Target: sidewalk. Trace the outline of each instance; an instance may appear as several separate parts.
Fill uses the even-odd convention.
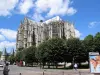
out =
[[[95,74],[91,74],[89,71],[89,69],[78,69],[77,71],[73,70],[53,70],[39,71],[22,71],[20,72],[15,74],[10,72],[10,74],[8,75],[19,75],[19,73],[21,73],[23,75],[93,75]]]

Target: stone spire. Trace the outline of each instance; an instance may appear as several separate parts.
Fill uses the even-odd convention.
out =
[[[25,15],[24,20],[24,22],[28,22],[28,19]]]
[[[6,48],[5,47],[2,53],[3,56],[6,56],[7,54]]]
[[[14,56],[15,52],[13,47],[11,54],[12,55]]]
[[[4,49],[1,56],[1,60],[3,61],[7,60],[6,59],[7,52],[5,47]]]
[[[23,22],[22,19],[20,23],[22,26]]]

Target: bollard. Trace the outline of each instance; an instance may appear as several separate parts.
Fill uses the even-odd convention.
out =
[[[81,72],[79,70],[79,75],[81,75]]]
[[[22,75],[20,72],[19,75]]]
[[[63,70],[62,75],[64,75],[64,71]]]
[[[44,71],[43,74],[44,75]]]

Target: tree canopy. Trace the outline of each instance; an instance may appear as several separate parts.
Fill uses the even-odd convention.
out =
[[[47,63],[56,63],[56,64],[60,62],[70,62],[72,63],[73,61],[79,63],[83,62],[88,61],[88,54],[89,52],[93,52],[97,51],[100,52],[100,32],[98,32],[95,36],[91,35],[86,36],[83,41],[82,39],[81,41],[79,38],[69,38],[69,39],[54,37],[50,39],[49,37],[47,40],[45,40],[36,47],[37,46],[32,46],[28,48],[23,48],[25,49],[21,48],[19,49],[16,54],[16,60],[21,61],[19,60],[23,60],[27,63],[31,63],[39,61],[37,62],[42,63],[43,63],[43,65]]]

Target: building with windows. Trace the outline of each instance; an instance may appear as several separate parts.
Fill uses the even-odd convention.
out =
[[[20,48],[24,48],[29,47],[33,45],[39,46],[37,45],[39,44],[45,40],[48,39],[55,37],[65,38],[67,39],[73,37],[75,37],[75,29],[73,23],[66,22],[62,20],[59,16],[57,16],[53,18],[43,22],[42,19],[40,22],[36,22],[32,20],[31,20],[26,17],[24,19],[20,24],[20,27],[18,28],[17,35],[16,47],[17,49]]]

